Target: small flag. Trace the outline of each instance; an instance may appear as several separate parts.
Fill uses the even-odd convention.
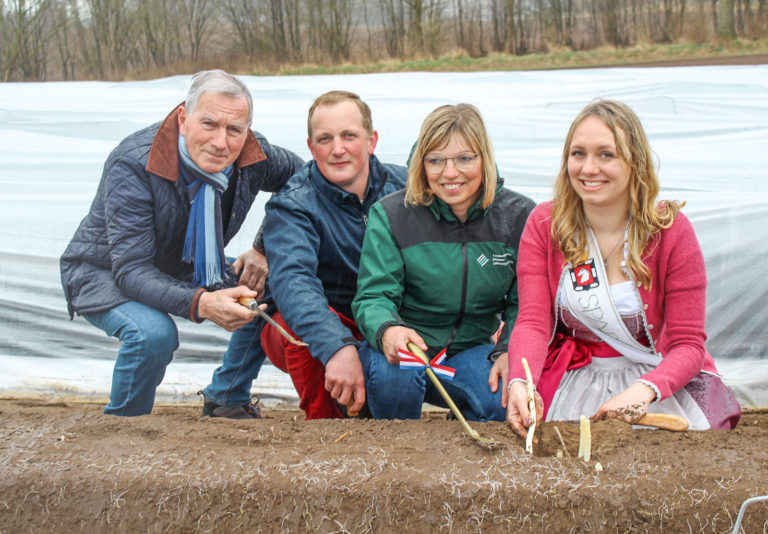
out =
[[[453,380],[455,373],[455,369],[442,365],[447,358],[446,349],[444,349],[431,360],[428,365],[422,361],[419,357],[407,351],[401,349],[397,352],[400,359],[400,368],[425,368],[428,366],[438,375],[449,380]]]

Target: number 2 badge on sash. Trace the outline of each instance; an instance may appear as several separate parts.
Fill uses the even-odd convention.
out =
[[[591,258],[586,262],[570,269],[570,278],[575,291],[583,291],[598,287],[600,284],[594,258]]]

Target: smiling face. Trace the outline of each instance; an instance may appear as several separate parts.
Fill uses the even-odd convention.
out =
[[[576,193],[581,199],[585,207],[614,207],[627,210],[629,201],[630,165],[620,157],[613,133],[601,120],[593,116],[587,116],[575,129],[570,143],[567,167],[570,183]]]
[[[363,124],[362,114],[356,103],[351,100],[344,100],[330,105],[321,105],[315,108],[310,119],[311,129],[311,136],[308,140],[308,146],[319,169],[325,179],[346,191],[356,194],[361,200],[364,196],[368,181],[369,167],[369,157],[373,154],[378,138],[376,131],[368,133]]]
[[[469,207],[478,199],[483,181],[482,157],[478,156],[471,161],[466,170],[460,171],[456,166],[454,159],[446,159],[445,166],[441,172],[429,172],[425,166],[426,177],[431,191],[444,202],[450,206],[453,212],[461,221],[465,221]],[[424,159],[435,158],[455,158],[461,155],[472,155],[476,154],[460,135],[453,133],[450,138],[448,143],[440,149],[428,152]]]
[[[204,92],[200,97],[194,109],[189,113],[183,104],[178,110],[179,131],[185,138],[186,147],[192,160],[203,170],[210,173],[220,172],[233,163],[239,155],[245,142],[249,125],[249,105],[245,98],[233,97],[223,94]]]

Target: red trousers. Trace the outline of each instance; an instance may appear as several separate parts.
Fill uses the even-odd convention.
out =
[[[266,324],[262,330],[261,339],[261,344],[269,359],[276,367],[289,374],[299,397],[299,405],[306,415],[306,419],[344,418],[337,403],[325,389],[325,366],[310,354],[308,348],[292,344],[284,337],[271,324]],[[363,339],[354,322],[341,314],[337,313],[343,324],[350,328],[356,339]],[[296,337],[283,319],[280,313],[276,312],[273,317],[276,322]]]

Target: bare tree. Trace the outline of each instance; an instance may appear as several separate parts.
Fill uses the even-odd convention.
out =
[[[519,55],[553,46],[575,49],[610,44],[621,47],[637,41],[676,42],[683,37],[701,42],[716,34],[722,38],[763,36],[768,26],[768,0],[0,0],[0,80],[93,77],[119,80],[138,68],[140,74],[170,71],[180,59],[184,66],[247,60],[268,68],[305,62],[334,63],[345,61],[374,61],[385,55],[400,59],[426,55],[437,57],[458,48],[473,56],[484,55],[488,49]],[[353,40],[361,38],[359,50],[353,50]]]
[[[61,69],[61,77],[65,80],[74,80],[76,75],[76,70],[77,62],[75,40],[72,36],[74,23],[71,13],[76,8],[69,3],[76,0],[70,0],[70,2],[62,1],[55,4],[53,11],[54,25],[58,30],[57,37],[55,41],[59,61]]]
[[[459,35],[463,35],[461,43],[461,47],[471,56],[477,57],[485,55],[486,51],[486,37],[483,26],[484,17],[483,10],[483,2],[462,3],[461,24],[457,24],[457,30]]]
[[[434,57],[439,56],[443,21],[442,17],[444,8],[442,0],[405,0],[408,10],[408,39],[411,53],[420,54],[427,52]]]
[[[506,8],[507,14],[506,18],[508,26],[506,38],[507,38],[505,49],[507,53],[516,54],[518,53],[517,41],[515,0],[506,0]]]
[[[530,4],[521,0],[517,0],[515,7],[515,24],[516,50],[515,54],[523,54],[527,53],[531,50],[532,16],[532,8]]]
[[[40,80],[46,77],[49,44],[56,31],[53,13],[54,3],[49,0],[15,0],[0,4],[0,73],[2,81],[10,81],[16,74],[21,79],[29,80],[33,79]]]
[[[224,18],[231,24],[235,31],[237,48],[252,59],[264,55],[269,50],[268,29],[266,25],[266,14],[261,10],[261,6],[253,0],[227,0],[223,7]]]
[[[465,12],[464,8],[465,6],[462,0],[455,0],[456,26],[457,30],[458,46],[465,49],[467,48],[465,38]]]
[[[138,55],[145,58],[137,57],[136,61],[143,64],[147,67],[151,65],[161,67],[177,59],[182,56],[181,41],[179,37],[178,24],[179,0],[144,0],[138,4],[137,16],[139,23],[137,29],[142,37],[141,41],[142,49]]]
[[[408,30],[407,35],[410,46],[410,50],[418,54],[423,52],[424,48],[424,40],[422,20],[424,16],[425,0],[403,0],[408,8]]]
[[[285,0],[286,17],[285,17],[288,34],[288,38],[290,46],[290,52],[291,58],[295,61],[301,61],[303,57],[302,48],[301,15],[302,11],[301,0]]]
[[[284,9],[283,0],[269,0],[271,23],[271,31],[273,48],[273,52],[278,62],[282,63],[288,54],[287,50],[286,35],[284,21]]]
[[[307,26],[306,30],[307,56],[308,60],[312,61],[319,57],[318,51],[322,45],[320,41],[322,37],[321,21],[323,17],[322,8],[320,1],[311,2],[310,0],[307,11]]]
[[[717,25],[718,35],[722,38],[727,39],[731,39],[735,38],[734,3],[733,5],[733,0],[720,0],[720,4],[718,14],[719,21]]]
[[[326,37],[327,36],[326,44],[329,51],[334,62],[341,60],[350,60],[352,17],[352,0],[326,0],[328,3],[328,10],[329,14]]]
[[[103,79],[115,78],[127,72],[131,55],[131,48],[136,41],[133,29],[134,18],[127,0],[85,0],[83,7],[86,11],[85,23],[90,32],[90,39],[81,33],[80,48],[88,70],[96,74]]]
[[[550,24],[553,30],[552,34],[552,39],[556,45],[561,45],[565,43],[566,27],[565,23],[568,19],[568,15],[565,11],[565,2],[561,2],[561,0],[549,0],[545,10],[549,13]]]
[[[476,55],[479,57],[485,56],[487,52],[485,46],[485,38],[484,40],[485,32],[483,22],[485,18],[483,12],[483,3],[478,3],[477,8],[477,18],[476,18],[478,30],[477,34],[477,44]]]
[[[189,57],[193,62],[199,60],[201,51],[208,41],[213,33],[217,12],[216,7],[212,0],[180,0],[180,6],[181,19],[187,31],[187,37],[189,49]]]
[[[506,38],[506,32],[507,28],[506,21],[506,11],[502,4],[502,0],[490,0],[491,37],[491,49],[498,52],[503,51]]]
[[[390,57],[404,58],[405,54],[404,40],[405,32],[405,21],[403,0],[379,0],[383,29],[387,51]]]
[[[662,41],[667,42],[673,42],[679,38],[682,34],[686,8],[686,0],[663,0],[663,12],[659,25]]]
[[[615,0],[616,1],[603,0],[602,20],[605,31],[606,39],[609,44],[616,46],[626,46],[629,42],[626,21],[626,11],[623,1]]]
[[[369,60],[375,59],[376,55],[373,48],[373,38],[371,26],[369,17],[368,12],[368,0],[362,0],[363,10],[363,20],[364,20],[367,38],[367,53]]]

